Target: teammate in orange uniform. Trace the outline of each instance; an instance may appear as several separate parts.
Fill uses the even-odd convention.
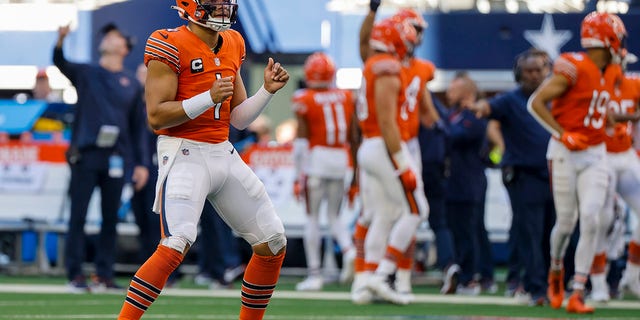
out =
[[[365,255],[376,257],[383,255],[386,250],[394,250],[408,240],[410,244],[402,255],[393,263],[397,265],[396,279],[394,285],[397,291],[411,298],[411,272],[415,247],[414,233],[409,233],[398,226],[393,229],[389,244],[385,247],[384,239],[376,235],[367,236],[372,217],[372,211],[365,206],[364,210],[357,222],[354,234],[354,241],[358,250],[356,261],[356,277],[352,286],[352,300],[356,303],[366,303],[370,298],[365,288],[366,268],[369,272],[376,269],[378,263],[370,258],[365,265]],[[406,99],[400,107],[401,122],[399,122],[402,140],[406,142],[411,156],[417,167],[416,172],[421,173],[421,164],[419,143],[417,137],[421,120],[428,127],[440,120],[426,86],[427,82],[433,79],[435,68],[431,62],[413,57],[413,48],[407,53],[407,57],[403,64],[403,72],[408,79],[403,89]],[[411,47],[419,46],[423,31],[428,25],[419,13],[411,9],[402,9],[390,18],[397,23],[405,22],[414,27],[417,35]],[[373,51],[368,42],[375,17],[375,11],[372,6],[370,14],[364,19],[360,32],[360,52],[363,62]],[[403,216],[398,225],[410,224],[416,221],[416,216]],[[423,215],[428,214],[428,207],[425,200],[425,208]],[[387,222],[393,224],[395,220]]]
[[[253,254],[247,266],[243,281],[239,319],[262,319],[277,282],[286,246],[283,224],[277,215],[262,183],[241,159],[228,139],[229,124],[244,130],[266,107],[273,94],[284,86],[289,78],[287,71],[270,57],[264,72],[264,84],[254,96],[248,97],[241,77],[240,68],[245,56],[244,40],[238,32],[229,29],[236,19],[237,5],[236,0],[178,0],[174,7],[189,24],[173,29],[163,29],[153,32],[147,41],[144,58],[148,68],[146,87],[147,112],[150,126],[160,135],[158,142],[159,174],[154,211],[161,215],[162,238],[156,251],[140,268],[133,277],[118,319],[139,319],[160,293],[170,273],[178,267],[187,251],[196,239],[198,221],[205,201],[210,201],[226,223],[252,246]]]
[[[607,234],[612,228],[614,222],[613,205],[616,193],[631,207],[636,214],[640,214],[640,161],[635,151],[632,147],[632,121],[637,121],[639,116],[638,107],[640,100],[640,78],[633,74],[625,74],[609,104],[609,116],[617,122],[605,139],[609,165],[612,171],[611,190],[609,197],[610,205],[606,208],[611,211],[602,217],[599,241],[591,272],[591,281],[592,285],[591,298],[596,301],[606,301],[610,299],[609,289],[606,280],[607,249],[611,242]],[[620,290],[628,289],[640,298],[640,231],[637,227],[629,244],[629,251],[626,269],[619,286]],[[623,69],[628,62],[638,59],[632,54],[627,54],[623,59]]]
[[[370,212],[371,222],[369,233],[365,242],[365,261],[370,266],[378,266],[368,269],[376,272],[359,278],[370,291],[384,299],[397,304],[406,304],[410,302],[410,297],[400,294],[390,286],[389,276],[395,272],[397,262],[409,246],[421,217],[427,210],[427,203],[424,197],[422,181],[417,173],[417,168],[402,137],[402,123],[407,121],[401,116],[401,107],[405,101],[405,90],[408,80],[401,64],[415,42],[416,31],[409,23],[388,19],[380,22],[373,27],[370,40],[372,54],[367,60],[364,67],[361,93],[363,97],[357,107],[357,113],[363,138],[357,157],[360,168],[360,177],[363,202],[366,210]],[[386,247],[387,252],[373,249]],[[366,302],[353,299],[357,303]],[[405,237],[393,237],[400,234]],[[393,232],[399,228],[401,232]]]
[[[418,135],[421,121],[426,127],[430,127],[441,119],[436,110],[426,84],[434,78],[435,66],[432,62],[414,56],[414,51],[410,49],[404,70],[408,78],[408,83],[405,89],[406,99],[400,109],[400,113],[405,125],[402,129],[402,140],[406,142],[410,154],[417,167],[417,173],[421,177],[422,167],[422,160]],[[398,292],[408,294],[412,293],[411,278],[411,271],[413,266],[415,249],[415,235],[405,234],[404,230],[397,228],[392,231],[398,235],[391,234],[392,239],[405,236],[412,237],[411,243],[397,263],[398,268],[396,274],[395,287]],[[413,44],[414,48],[420,45],[424,29],[428,28],[427,24],[421,15],[414,10],[405,8],[393,15],[392,19],[407,22],[415,28],[417,33],[416,40]],[[396,245],[390,242],[387,249]]]
[[[294,141],[294,157],[296,172],[297,197],[306,199],[307,220],[303,237],[308,271],[308,277],[296,285],[296,291],[319,290],[323,288],[323,279],[321,273],[321,238],[319,220],[321,202],[325,201],[327,217],[333,237],[337,240],[343,255],[343,270],[341,278],[346,278],[355,257],[355,253],[348,228],[339,218],[339,214],[344,193],[345,179],[349,165],[347,150],[347,139],[350,127],[358,124],[353,122],[355,107],[354,98],[350,90],[331,88],[336,70],[333,60],[325,53],[317,52],[308,57],[304,65],[305,81],[307,88],[299,90],[293,96],[293,109],[298,120],[297,137]]]
[[[553,76],[539,87],[529,100],[528,108],[531,113],[552,135],[547,152],[552,180],[552,187],[557,216],[551,237],[551,262],[548,295],[552,308],[560,308],[564,297],[563,268],[562,262],[569,239],[574,229],[579,213],[580,223],[580,236],[575,255],[575,273],[572,294],[566,307],[569,313],[592,313],[594,309],[584,304],[584,288],[594,256],[599,229],[599,218],[604,206],[609,181],[604,140],[607,105],[614,92],[615,83],[622,77],[620,62],[626,30],[621,20],[614,14],[592,12],[583,19],[581,30],[581,45],[587,52],[564,53],[555,62]],[[550,112],[546,106],[550,101],[552,105]]]

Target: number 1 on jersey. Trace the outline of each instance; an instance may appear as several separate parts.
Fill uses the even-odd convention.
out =
[[[221,102],[214,105],[214,118],[215,120],[219,120],[220,118],[220,111],[222,104],[222,102]],[[216,76],[216,80],[221,79],[222,77],[221,73],[216,73],[215,76]]]

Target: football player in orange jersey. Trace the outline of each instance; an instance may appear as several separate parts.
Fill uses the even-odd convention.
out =
[[[297,179],[295,183],[296,197],[306,201],[307,219],[303,238],[308,272],[308,277],[296,285],[296,291],[319,290],[323,288],[323,279],[321,273],[321,238],[319,221],[320,207],[323,200],[326,204],[327,218],[332,235],[337,241],[343,256],[343,270],[340,281],[345,281],[352,266],[355,253],[348,228],[339,218],[339,214],[344,193],[345,179],[349,165],[349,160],[347,140],[350,127],[358,125],[354,122],[355,100],[351,91],[332,87],[336,69],[333,60],[325,53],[317,52],[310,55],[305,61],[304,68],[306,89],[297,90],[293,97],[292,106],[298,121],[297,136],[294,142],[294,159]]]
[[[632,146],[632,121],[637,121],[640,115],[638,108],[640,100],[640,78],[636,74],[627,73],[619,84],[615,93],[609,103],[609,111],[608,115],[612,120],[617,121],[608,133],[605,140],[609,165],[612,171],[611,190],[609,197],[608,213],[602,216],[600,236],[597,249],[591,271],[591,281],[592,285],[591,298],[596,301],[608,301],[610,297],[609,290],[606,279],[607,250],[611,243],[619,242],[609,237],[610,230],[617,230],[613,226],[616,221],[613,209],[616,193],[629,205],[636,214],[640,214],[640,160]],[[629,246],[628,260],[624,275],[619,285],[620,290],[628,289],[640,298],[640,231],[638,226],[634,231]],[[637,61],[637,56],[627,53],[623,59],[622,67],[626,70],[626,65]]]
[[[270,58],[264,72],[264,84],[253,96],[248,97],[239,69],[245,57],[244,40],[238,32],[228,29],[235,22],[238,6],[235,0],[178,0],[174,7],[189,24],[173,29],[163,29],[153,32],[147,40],[144,59],[148,67],[146,86],[147,113],[150,125],[159,135],[158,144],[159,174],[154,210],[161,216],[162,238],[156,251],[138,270],[132,280],[118,319],[139,319],[160,293],[170,273],[177,268],[196,238],[198,222],[205,201],[210,201],[225,222],[252,246],[253,254],[247,266],[243,279],[239,319],[262,319],[277,282],[284,257],[286,242],[283,225],[276,213],[262,183],[242,160],[228,139],[229,125],[242,129],[246,128],[266,107],[274,93],[283,87],[289,79],[288,71]]]
[[[572,294],[566,307],[569,313],[592,313],[594,309],[584,304],[584,288],[596,250],[596,241],[599,231],[599,220],[605,203],[609,179],[604,140],[607,105],[614,92],[614,85],[622,76],[620,64],[626,32],[623,22],[614,14],[592,12],[583,19],[581,30],[581,44],[585,52],[564,53],[555,62],[553,76],[542,84],[529,99],[528,108],[532,114],[552,135],[547,152],[551,174],[553,194],[557,217],[551,236],[551,266],[548,279],[549,283],[548,296],[552,308],[560,308],[564,298],[563,268],[562,261],[571,235],[579,215],[580,221],[580,235],[575,254],[575,271]],[[546,107],[551,101],[551,111]]]
[[[408,80],[406,74],[403,70],[402,62],[415,43],[416,31],[410,24],[391,19],[386,19],[376,24],[372,30],[370,40],[372,54],[365,63],[363,74],[363,82],[357,107],[357,113],[363,138],[357,157],[359,166],[363,205],[371,218],[370,232],[365,241],[365,258],[368,271],[376,273],[371,274],[361,273],[359,278],[354,280],[352,288],[359,287],[351,293],[363,292],[361,285],[384,299],[397,304],[406,304],[410,302],[410,297],[399,293],[390,287],[389,276],[396,271],[397,263],[409,246],[421,218],[426,214],[428,206],[424,197],[422,182],[418,175],[417,168],[402,137],[402,122],[406,121],[401,114],[401,108],[405,99],[405,90]],[[355,303],[367,303],[368,299],[359,299],[355,294],[351,296]],[[405,235],[402,239],[393,237],[399,234]],[[396,244],[387,248],[387,243]],[[376,250],[381,247],[387,251]],[[402,232],[393,232],[399,228]],[[366,295],[358,293],[361,298]]]
[[[417,58],[413,56],[413,48],[421,43],[423,29],[427,28],[427,24],[419,13],[411,9],[402,9],[389,19],[399,23],[407,23],[415,29],[416,37],[403,62],[403,72],[408,81],[403,89],[406,98],[400,108],[400,116],[402,121],[398,122],[400,127],[402,140],[406,142],[411,156],[417,167],[417,173],[421,173],[421,164],[419,143],[417,137],[421,120],[428,127],[441,120],[436,111],[426,86],[427,82],[433,79],[435,67],[431,62]],[[395,287],[398,291],[411,299],[411,272],[415,247],[415,233],[409,233],[399,227],[393,228],[390,240],[386,248],[384,242],[386,238],[375,235],[367,236],[369,226],[374,216],[365,203],[363,212],[357,222],[354,234],[354,240],[358,249],[356,261],[356,278],[352,286],[352,300],[357,303],[364,303],[369,300],[369,295],[363,290],[366,276],[365,269],[371,270],[376,268],[377,264],[371,257],[377,257],[381,255],[387,250],[396,250],[400,247],[409,239],[409,244],[399,259],[393,263],[398,267],[396,274]],[[369,40],[375,17],[375,11],[371,5],[371,11],[364,20],[360,30],[360,52],[362,60],[366,61],[373,50],[369,44]],[[418,217],[410,215],[401,217],[397,224],[399,226],[407,224],[411,225],[428,214],[428,206],[425,199],[425,209],[422,217]],[[393,225],[397,221],[387,221]],[[364,255],[369,255],[370,259],[365,259]],[[368,250],[374,252],[364,253]]]

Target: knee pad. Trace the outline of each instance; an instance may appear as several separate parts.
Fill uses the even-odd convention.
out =
[[[271,252],[275,255],[286,246],[287,242],[287,240],[284,234],[285,233],[276,233],[267,240],[266,242]]]
[[[190,247],[191,244],[190,241],[185,238],[181,236],[171,236],[161,239],[160,244],[175,250],[181,253],[184,253],[186,249]]]

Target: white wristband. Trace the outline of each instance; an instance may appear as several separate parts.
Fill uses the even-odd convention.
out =
[[[396,173],[399,174],[407,170],[410,166],[409,160],[406,156],[401,149],[392,155],[392,158],[394,163],[396,167]]]
[[[188,99],[182,101],[182,106],[186,114],[190,119],[194,119],[203,113],[215,104],[212,99],[209,90],[205,91]]]

